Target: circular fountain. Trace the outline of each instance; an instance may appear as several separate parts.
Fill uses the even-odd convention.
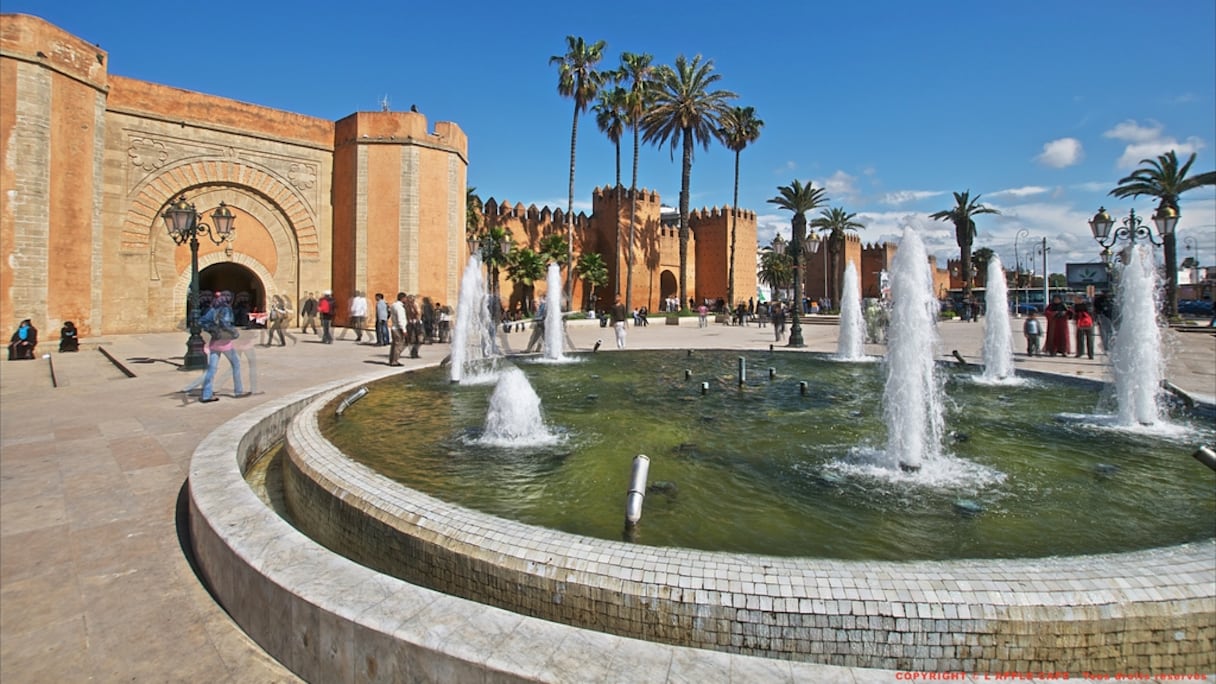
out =
[[[1210,584],[1211,532],[1169,547],[1076,556],[1047,551],[1047,557],[997,553],[989,561],[964,551],[957,560],[856,560],[651,545],[661,506],[681,507],[698,488],[680,482],[675,502],[651,495],[637,544],[514,521],[431,496],[351,461],[320,432],[347,389],[335,385],[318,396],[289,398],[204,443],[191,475],[195,537],[206,575],[238,621],[280,659],[303,658],[303,668],[315,667],[317,633],[370,634],[382,658],[387,633],[420,649],[436,643],[425,634],[445,612],[397,605],[408,617],[395,613],[381,586],[417,598],[418,586],[513,611],[508,615],[542,617],[542,625],[487,609],[460,613],[459,623],[483,628],[481,612],[512,622],[502,638],[515,646],[545,638],[563,646],[589,643],[643,662],[717,661],[709,653],[681,654],[684,645],[723,652],[727,672],[762,671],[753,656],[794,660],[795,679],[839,678],[807,663],[920,670],[1194,671],[1211,667],[1216,595]],[[488,408],[484,390],[454,384],[444,399],[410,401],[409,429],[423,413],[445,427],[411,432],[442,432],[449,468],[464,468],[482,489],[518,488],[525,499],[547,486],[523,483],[522,474],[554,472],[596,480],[603,472],[579,461],[583,428],[569,428],[567,415],[592,415],[606,440],[622,441],[635,424],[620,419],[605,385],[614,384],[641,407],[644,423],[691,425],[699,437],[740,418],[774,427],[749,446],[751,460],[730,464],[713,441],[666,435],[672,449],[649,452],[662,479],[659,456],[685,468],[678,481],[706,466],[705,486],[750,485],[782,444],[785,482],[803,494],[795,522],[817,506],[859,496],[861,487],[887,486],[891,496],[851,529],[832,528],[830,516],[815,534],[845,542],[862,530],[878,541],[905,533],[891,525],[908,507],[898,488],[932,491],[916,483],[952,460],[981,461],[984,453],[1031,440],[1052,442],[1049,460],[1047,484],[1039,502],[1084,512],[1109,487],[1131,489],[1159,478],[1157,457],[1122,456],[1119,469],[1097,472],[1081,450],[1062,449],[1077,424],[1030,419],[1010,435],[987,429],[1005,420],[999,395],[966,408],[980,415],[969,439],[945,445],[943,387],[952,399],[962,387],[932,365],[932,316],[920,293],[925,275],[913,267],[892,277],[912,294],[897,297],[888,363],[867,377],[849,376],[837,391],[826,377],[811,381],[812,393],[800,394],[793,353],[765,357],[770,367],[791,359],[775,377],[790,378],[785,393],[799,408],[767,408],[757,398],[776,389],[768,379],[736,385],[729,373],[682,378],[683,359],[666,377],[635,378],[627,354],[598,354],[623,365],[602,371],[589,364],[521,366],[543,396],[545,423],[563,428],[572,442],[538,456],[489,450],[458,453],[457,442],[475,441]],[[337,578],[299,567],[302,551],[271,560],[249,558],[278,548],[287,534],[233,520],[231,474],[208,463],[237,443],[240,470],[277,436],[287,435],[283,469],[287,506],[314,538],[405,582],[405,588],[351,563]],[[1013,494],[975,508],[954,491],[929,503],[928,521],[950,517],[955,537],[970,524],[976,539],[1006,534],[1036,517],[1005,519],[1000,508]],[[300,639],[258,636],[273,629],[249,593],[290,602],[291,614],[320,612]],[[709,512],[691,516],[705,528],[747,508],[712,495]],[[597,488],[616,507],[615,520],[622,524],[625,487],[604,477]],[[451,658],[501,672],[506,660],[469,652]],[[816,430],[836,436],[820,454],[802,446]],[[545,375],[579,373],[597,388],[545,380]],[[365,587],[327,599],[317,595],[319,584]],[[422,456],[412,440],[386,436],[409,459]],[[670,384],[657,400],[637,391],[646,382]],[[1014,482],[1023,475],[1007,465],[980,463]],[[313,580],[283,594],[284,572]],[[563,625],[593,628],[595,633],[545,634]],[[554,488],[574,498],[587,496],[566,479]],[[664,420],[677,401],[694,417]],[[375,410],[375,390],[350,413]],[[920,241],[910,234],[899,253],[915,253]],[[532,678],[562,678],[533,663]],[[1108,483],[1091,490],[1073,488],[1083,479]],[[622,448],[622,483],[634,453]],[[429,382],[420,374],[407,381],[413,391]],[[884,398],[881,425],[874,404],[880,388]],[[703,413],[694,407],[713,401],[724,403]],[[859,364],[830,364],[848,375]],[[712,354],[700,353],[697,361],[713,365]]]

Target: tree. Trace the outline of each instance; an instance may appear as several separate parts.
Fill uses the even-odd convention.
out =
[[[691,172],[695,144],[700,143],[703,149],[708,149],[710,140],[715,138],[728,101],[736,97],[735,93],[723,90],[710,90],[721,77],[713,72],[713,60],[704,61],[699,54],[690,62],[681,54],[676,59],[674,67],[663,66],[656,69],[654,101],[643,121],[643,140],[657,144],[670,143],[670,152],[673,158],[676,148],[682,148],[682,172],[679,205],[679,292],[681,309],[687,306],[687,252],[689,236],[689,199]]]
[[[782,244],[781,249],[773,249],[765,250],[761,256],[758,273],[758,279],[770,287],[773,291],[778,293],[791,287],[793,260]],[[775,299],[781,299],[778,295]]]
[[[478,237],[482,252],[481,256],[483,264],[488,268],[490,281],[490,293],[497,298],[499,287],[499,269],[507,264],[513,245],[513,236],[508,228],[501,226],[487,226]]]
[[[996,256],[994,251],[986,246],[975,251],[972,256],[972,260],[976,271],[976,279],[984,285],[985,289],[988,285],[987,280],[987,274],[989,265],[992,259]]]
[[[757,140],[764,122],[756,117],[754,107],[734,107],[726,110],[722,119],[722,125],[718,132],[719,137],[724,143],[726,147],[735,153],[734,188],[732,206],[732,218],[729,254],[728,301],[733,305],[735,301],[735,258],[737,229],[740,159],[741,153],[746,147]]]
[[[634,244],[635,244],[636,198],[639,155],[639,131],[643,118],[648,111],[653,99],[652,79],[655,69],[652,55],[624,52],[621,56],[621,66],[618,74],[621,82],[629,84],[625,102],[627,122],[633,133],[633,153],[632,176],[630,190],[630,216],[629,221],[627,270],[625,294],[625,305],[627,310],[631,310]],[[617,285],[619,289],[619,268]]]
[[[953,193],[956,204],[953,208],[931,214],[931,218],[938,220],[949,221],[955,226],[956,241],[960,249],[961,276],[963,281],[963,298],[968,301],[971,297],[972,283],[972,272],[971,249],[976,233],[976,227],[973,217],[982,214],[1001,214],[996,210],[978,203],[981,194],[972,199],[968,191]]]
[[[564,236],[557,234],[551,234],[542,238],[539,243],[537,251],[546,265],[551,262],[556,263],[560,266],[564,266],[568,263],[567,259],[569,250],[569,245]]]
[[[794,316],[792,321],[788,346],[795,347],[805,346],[801,333],[800,314],[802,308],[803,292],[801,277],[801,260],[805,245],[805,235],[807,223],[806,213],[829,201],[825,196],[826,189],[814,188],[811,181],[804,186],[796,178],[790,186],[778,186],[779,195],[766,201],[792,212],[794,307]]]
[[[466,237],[474,237],[480,235],[480,228],[483,218],[483,203],[476,194],[476,187],[468,186],[466,192]]]
[[[621,237],[619,214],[621,194],[621,141],[627,122],[627,91],[619,85],[609,89],[601,90],[598,101],[593,108],[596,114],[596,122],[598,127],[615,146],[615,176],[616,180],[614,188],[616,210],[617,214],[614,226],[616,273],[620,273],[620,259]],[[621,75],[619,71],[609,74],[614,82],[620,79]],[[618,277],[614,294],[619,294],[620,283]]]
[[[583,252],[577,262],[576,271],[583,280],[587,289],[587,311],[594,311],[594,293],[596,288],[601,287],[608,282],[607,267],[601,255],[593,252]]]
[[[1196,158],[1196,153],[1192,153],[1187,161],[1180,166],[1175,151],[1171,150],[1155,159],[1142,159],[1142,166],[1118,181],[1117,187],[1110,191],[1109,195],[1120,198],[1134,198],[1145,195],[1159,199],[1157,214],[1164,216],[1171,210],[1174,216],[1180,216],[1179,198],[1181,194],[1199,187],[1216,185],[1216,171],[1211,171],[1188,177],[1189,170]],[[1168,281],[1165,306],[1167,316],[1177,316],[1177,256],[1175,235],[1172,231],[1163,237],[1163,243]]]
[[[836,207],[821,211],[821,216],[811,221],[810,225],[819,230],[826,242],[830,264],[829,268],[832,291],[829,295],[839,309],[842,298],[841,273],[843,269],[839,262],[840,256],[843,251],[846,231],[856,231],[866,226],[854,220],[857,214],[847,212],[842,208]]]
[[[547,263],[541,255],[527,247],[511,251],[507,261],[506,269],[509,279],[517,285],[523,287],[525,298],[523,305],[526,314],[531,315],[533,311],[532,304],[534,297],[534,285],[536,281],[546,277]]]
[[[601,59],[606,43],[602,40],[588,45],[582,37],[566,36],[567,52],[562,55],[550,56],[549,63],[558,67],[559,76],[558,91],[562,96],[572,98],[574,103],[572,125],[568,196],[568,208],[565,218],[569,251],[565,263],[573,261],[573,203],[575,183],[575,171],[577,131],[579,115],[584,112],[595,98],[604,77],[595,67]],[[572,288],[573,279],[569,278],[568,287]],[[568,288],[567,296],[573,290]]]

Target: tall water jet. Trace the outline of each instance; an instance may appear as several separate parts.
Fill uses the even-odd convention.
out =
[[[546,310],[544,319],[545,331],[543,343],[543,358],[551,360],[564,360],[563,343],[564,335],[562,309],[562,284],[560,266],[556,262],[548,264],[547,281]]]
[[[1129,249],[1130,258],[1122,270],[1117,293],[1117,302],[1119,321],[1110,357],[1118,412],[1118,423],[1124,425],[1151,425],[1161,420],[1162,413],[1157,399],[1164,373],[1161,355],[1161,333],[1157,323],[1157,309],[1159,290],[1159,281],[1149,247],[1132,245]]]
[[[541,401],[524,373],[516,367],[508,367],[501,372],[491,396],[484,429],[479,443],[508,447],[532,446],[551,443],[556,439],[544,423],[541,412]]]
[[[477,371],[486,361],[499,355],[494,335],[494,324],[489,312],[486,284],[482,272],[482,261],[479,253],[475,252],[470,257],[461,279],[455,325],[452,336],[450,376],[451,382],[461,382],[466,375]]]
[[[842,360],[859,360],[864,358],[865,324],[862,314],[861,305],[859,277],[855,264],[850,260],[845,267],[840,314],[840,327],[836,357]]]
[[[1006,280],[1002,264],[999,258],[994,255],[988,262],[985,299],[986,313],[985,334],[982,353],[984,366],[983,378],[990,381],[1003,380],[1014,376],[1014,362]]]
[[[888,334],[887,375],[884,387],[883,410],[887,431],[887,459],[890,464],[908,470],[918,470],[924,462],[940,455],[944,421],[940,388],[935,371],[934,354],[938,343],[935,325],[939,307],[933,292],[932,276],[926,251],[917,233],[910,227],[905,230],[891,267],[891,293],[893,306]]]

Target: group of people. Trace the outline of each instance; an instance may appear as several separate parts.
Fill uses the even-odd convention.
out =
[[[1108,352],[1113,314],[1110,298],[1106,293],[1099,293],[1094,299],[1092,306],[1079,295],[1070,306],[1061,295],[1054,295],[1041,320],[1034,312],[1029,313],[1023,325],[1023,333],[1027,339],[1027,356],[1069,356],[1071,352],[1071,340],[1075,337],[1075,358],[1084,356],[1092,360],[1095,355],[1095,329],[1102,340],[1103,352]],[[1076,324],[1074,334],[1070,321]]]
[[[8,360],[35,360],[35,352],[38,342],[38,330],[32,323],[31,319],[23,319],[10,339],[8,347]],[[66,321],[61,328],[60,333],[59,352],[76,352],[79,348],[79,332],[72,321]]]

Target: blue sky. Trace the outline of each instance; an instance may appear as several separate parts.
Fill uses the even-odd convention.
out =
[[[1216,169],[1216,1],[1162,0],[1152,6],[1120,0],[777,2],[757,0],[728,13],[726,5],[678,0],[634,6],[538,1],[521,3],[315,2],[124,2],[4,0],[3,11],[35,14],[109,51],[110,72],[329,119],[378,108],[384,96],[399,111],[415,105],[430,121],[456,121],[470,137],[469,181],[482,196],[562,209],[566,206],[572,102],[559,96],[550,56],[564,52],[567,34],[608,42],[603,67],[614,68],[622,51],[653,53],[656,63],[671,64],[678,54],[711,58],[725,88],[766,122],[758,141],[743,152],[739,204],[759,214],[761,244],[789,231],[789,214],[765,202],[795,178],[828,188],[831,204],[859,214],[864,241],[897,240],[905,225],[915,226],[940,264],[957,253],[951,226],[926,217],[953,204],[952,191],[969,190],[1003,214],[979,218],[976,247],[990,247],[1012,266],[1017,232],[1027,230],[1018,247],[1048,239],[1050,271],[1062,273],[1064,262],[1096,261],[1098,251],[1085,222],[1103,204],[1118,218],[1131,208],[1148,217],[1153,202],[1116,200],[1106,194],[1143,159],[1175,148],[1183,159],[1197,151],[1194,173]],[[615,182],[614,149],[587,113],[579,122],[575,210],[590,211],[591,188]],[[692,173],[692,207],[723,205],[732,202],[733,152],[715,146],[698,150]],[[1180,235],[1195,237],[1201,264],[1216,263],[1216,190],[1207,188],[1183,196]],[[677,205],[681,169],[666,148],[642,147],[638,185],[659,191],[665,204]],[[629,184],[630,143],[622,146],[623,183]],[[1179,259],[1191,254],[1179,240]]]

